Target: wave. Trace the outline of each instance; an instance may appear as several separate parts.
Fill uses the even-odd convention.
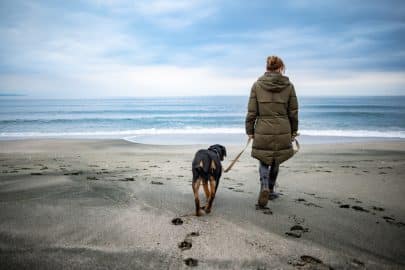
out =
[[[244,129],[238,128],[204,128],[195,128],[173,129],[157,129],[153,128],[145,129],[130,130],[116,131],[105,131],[83,132],[4,132],[0,133],[0,137],[53,137],[76,136],[115,136],[113,137],[122,136],[151,135],[164,135],[187,134],[243,134]]]
[[[169,128],[156,129],[156,128],[129,130],[110,131],[68,132],[4,132],[0,133],[0,138],[26,138],[49,137],[95,137],[124,138],[133,136],[148,135],[177,135],[175,134],[183,135],[224,134],[244,134],[245,130],[242,128],[219,128],[187,127],[182,129],[178,128],[173,129]],[[300,130],[300,135],[315,136],[346,137],[381,138],[405,138],[405,130],[378,131],[374,130]]]
[[[322,136],[345,137],[352,137],[377,138],[405,138],[405,131],[398,131],[394,130],[390,131],[360,130],[303,130],[299,133],[303,135],[314,136]]]
[[[39,115],[27,115],[22,118],[18,118],[11,116],[7,116],[9,119],[0,115],[0,125],[4,124],[27,123],[59,123],[82,122],[91,122],[114,121],[127,121],[149,119],[158,119],[179,120],[191,118],[212,118],[224,120],[224,119],[233,118],[242,119],[246,115],[242,113],[181,113],[166,115],[168,114],[151,114],[129,115],[103,115],[103,117],[92,118],[80,116],[74,117],[70,115],[66,115],[65,117],[61,116],[57,118],[47,115],[37,116]]]

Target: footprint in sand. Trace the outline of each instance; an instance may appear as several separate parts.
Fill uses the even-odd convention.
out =
[[[83,173],[80,171],[78,171],[76,172],[64,173],[64,175],[76,175],[74,176],[79,175]]]
[[[347,199],[354,201],[356,203],[361,203],[363,202],[358,199],[353,197],[351,197]]]
[[[187,258],[183,260],[186,265],[192,267],[198,266],[198,260],[193,258]]]
[[[365,212],[369,212],[369,210],[367,210],[360,206],[354,205],[356,206],[352,206],[352,210],[353,209],[357,211]]]
[[[309,229],[307,228],[305,228],[298,224],[296,224],[290,228],[290,231],[285,233],[287,235],[291,237],[300,238],[304,233],[309,232]]]
[[[351,208],[357,211],[364,212],[369,212],[369,210],[365,209],[362,207],[357,205],[351,206],[348,204],[344,204],[339,206],[341,208],[345,208],[347,209]]]
[[[400,227],[404,227],[405,225],[405,223],[400,221],[395,221],[397,220],[393,217],[385,216],[383,216],[383,218],[387,223]]]
[[[299,199],[295,199],[295,202],[304,204],[306,206],[310,207],[323,208],[323,207],[317,204],[311,202],[307,202],[306,200],[302,198],[297,198]]]
[[[123,179],[120,179],[120,181],[135,181],[134,177],[127,177]]]
[[[174,225],[182,225],[183,224],[183,220],[180,218],[176,218],[172,219],[171,223]]]
[[[300,231],[306,233],[304,232],[309,232],[309,229],[307,228],[302,227],[302,226],[297,224],[297,225],[292,226],[290,229],[290,231]]]
[[[287,262],[295,267],[299,267],[301,270],[302,268],[301,267],[306,267],[303,269],[327,269],[331,270],[334,269],[330,266],[326,264],[321,260],[320,259],[313,256],[307,255],[302,255],[299,260],[295,259]]]
[[[178,246],[182,251],[187,250],[192,248],[192,243],[191,239],[187,239],[186,237],[186,239],[178,244]]]
[[[163,183],[159,181],[151,181],[151,184],[158,185],[163,185]]]
[[[200,235],[199,232],[192,232],[188,234],[187,234],[185,239],[181,242],[178,245],[179,248],[183,251],[183,250],[187,250],[192,248],[192,237],[196,237]]]
[[[285,234],[288,236],[298,238],[299,238],[303,235],[301,233],[293,232],[286,232]]]
[[[272,215],[273,213],[269,207],[265,206],[264,207],[257,204],[256,205],[255,204],[256,210],[260,210],[263,214],[268,215]]]
[[[372,209],[376,211],[384,211],[385,209],[381,207],[373,206]]]
[[[356,166],[348,165],[342,165],[341,168],[358,168]]]
[[[304,255],[300,257],[302,261],[307,262],[305,263],[316,264],[321,264],[323,263],[322,260],[319,259],[315,257],[307,255]]]

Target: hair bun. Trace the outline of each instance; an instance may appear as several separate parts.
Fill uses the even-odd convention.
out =
[[[267,70],[270,71],[279,71],[277,70],[284,71],[285,69],[285,67],[283,62],[280,57],[274,56],[269,56],[267,59]]]

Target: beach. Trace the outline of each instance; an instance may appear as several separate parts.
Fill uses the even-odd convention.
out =
[[[0,141],[0,269],[187,269],[196,265],[195,269],[403,269],[405,265],[405,186],[403,182],[405,171],[405,141],[374,141],[314,144],[303,144],[299,153],[281,166],[276,190],[282,194],[277,200],[269,201],[268,208],[257,210],[255,206],[259,189],[258,164],[247,151],[229,172],[222,175],[212,213],[199,217],[194,216],[194,200],[191,187],[191,161],[195,152],[209,145],[155,145],[139,144],[117,139],[26,139]],[[226,167],[243,145],[227,146],[228,156],[223,163]],[[173,218],[179,218],[183,224],[173,225]],[[200,197],[204,203],[203,192]]]

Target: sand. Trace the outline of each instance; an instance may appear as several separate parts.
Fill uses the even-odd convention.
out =
[[[159,146],[136,144],[121,140],[25,140],[0,142],[0,269],[7,269],[273,269],[405,269],[405,141],[366,142],[314,145],[303,145],[300,153],[281,166],[277,188],[282,195],[268,204],[269,209],[255,210],[259,187],[257,162],[247,152],[230,172],[223,175],[211,214],[200,217],[194,217],[194,203],[191,188],[191,161],[195,151],[206,146]],[[243,146],[230,146],[225,167]],[[172,218],[179,218],[184,222],[179,225],[172,225]]]

